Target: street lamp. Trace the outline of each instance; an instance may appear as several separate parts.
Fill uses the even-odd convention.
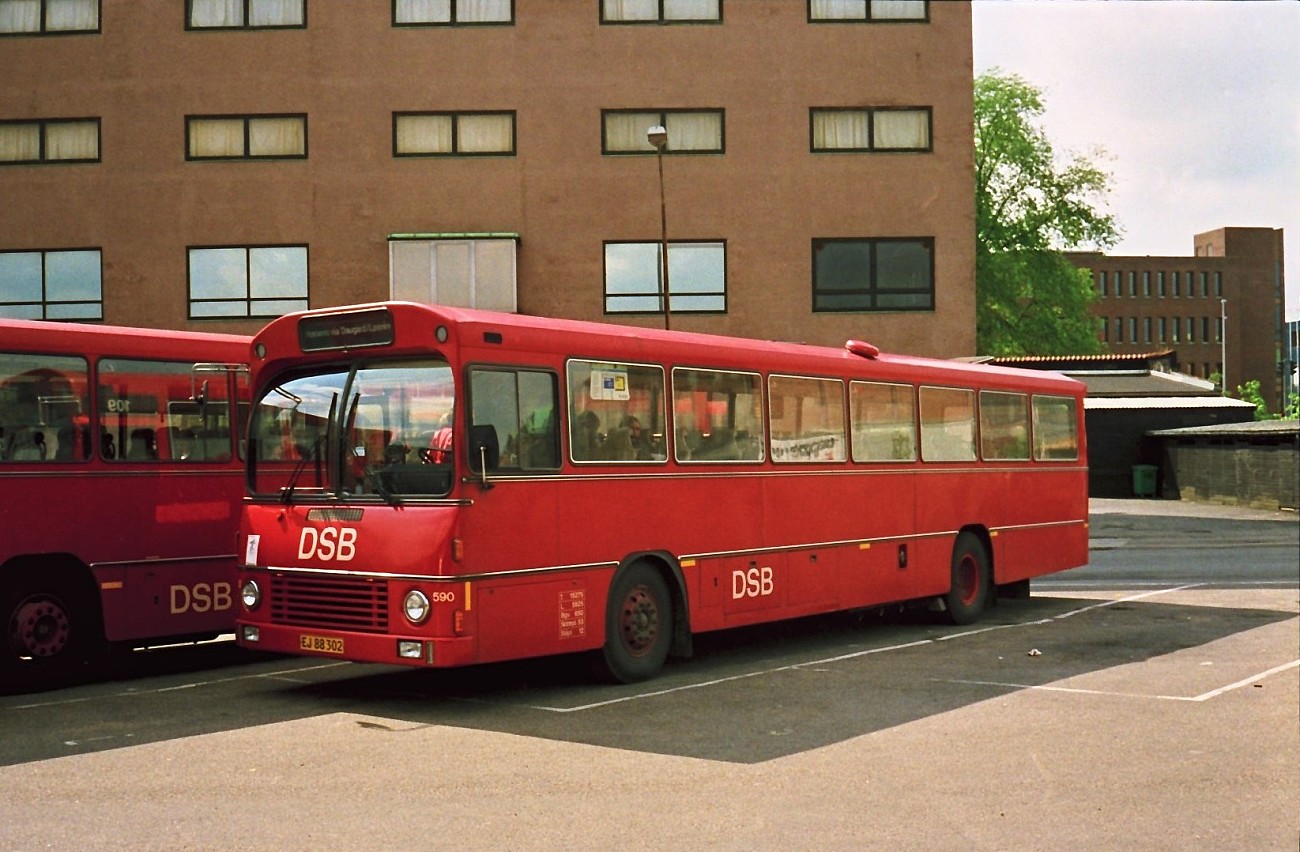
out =
[[[1221,298],[1221,325],[1220,329],[1221,349],[1221,367],[1220,371],[1221,379],[1221,391],[1223,396],[1228,396],[1227,371],[1226,346],[1227,331],[1226,324],[1226,310],[1227,298]]]
[[[661,241],[660,252],[661,258],[660,281],[660,306],[663,313],[665,330],[670,329],[670,301],[669,278],[668,245],[663,166],[663,153],[668,140],[667,129],[661,125],[654,125],[647,130],[647,141],[655,148],[657,153],[661,218]]]

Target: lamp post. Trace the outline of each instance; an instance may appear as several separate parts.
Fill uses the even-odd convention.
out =
[[[668,135],[665,126],[656,125],[649,128],[647,132],[648,142],[656,149],[657,155],[661,214],[660,279],[660,306],[663,313],[665,330],[670,329],[670,300],[668,246],[663,166],[663,153],[667,143]]]
[[[1221,395],[1228,396],[1227,370],[1226,347],[1227,330],[1226,323],[1226,310],[1227,298],[1221,298],[1221,326],[1220,330],[1221,350],[1221,367],[1220,371],[1221,381]]]

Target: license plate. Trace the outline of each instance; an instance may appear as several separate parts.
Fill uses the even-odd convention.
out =
[[[299,646],[302,651],[321,652],[333,654],[343,654],[345,650],[344,640],[340,638],[318,636],[307,634],[301,634],[299,640]]]

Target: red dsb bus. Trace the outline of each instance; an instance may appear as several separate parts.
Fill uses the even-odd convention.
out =
[[[110,643],[136,645],[233,632],[238,508],[243,493],[238,424],[247,410],[249,337],[28,321],[0,320],[0,633],[0,687],[23,686],[43,676],[65,675]]]
[[[940,600],[954,623],[974,621],[997,591],[1027,593],[1029,578],[1087,562],[1087,496],[1081,384],[1061,376],[881,354],[858,340],[836,349],[397,303],[289,315],[271,322],[254,340],[248,488],[241,530],[244,564],[237,640],[249,648],[437,668],[596,649],[614,679],[632,681],[654,675],[669,653],[688,654],[693,633],[918,598]]]

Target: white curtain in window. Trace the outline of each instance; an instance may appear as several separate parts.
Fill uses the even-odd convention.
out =
[[[304,20],[303,0],[250,0],[248,26],[253,27],[280,26],[291,26],[303,24]]]
[[[882,110],[874,113],[874,147],[878,149],[924,149],[929,147],[927,112],[920,110]]]
[[[397,0],[395,8],[395,24],[440,23],[449,23],[451,19],[451,0]]]
[[[647,151],[654,152],[654,148],[647,139],[647,131],[652,127],[660,124],[661,118],[659,113],[610,113],[605,116],[605,147],[607,151]]]
[[[284,117],[282,118],[258,118],[249,120],[249,156],[300,156],[305,154],[305,123],[301,117]]]
[[[879,20],[924,20],[926,12],[925,0],[871,0],[871,18]]]
[[[719,7],[719,0],[664,0],[664,19],[669,21],[676,20],[718,20],[720,16]]]
[[[35,124],[0,124],[0,162],[12,162],[35,161],[40,157],[40,126]]]
[[[508,22],[510,18],[511,0],[457,0],[457,22]]]
[[[46,31],[82,31],[98,29],[98,0],[46,0]]]
[[[96,122],[61,122],[46,125],[46,160],[86,160],[99,159],[98,126]]]
[[[40,32],[40,0],[8,0],[0,3],[0,33]]]
[[[242,0],[192,0],[190,19],[190,25],[197,28],[216,27],[238,27],[244,24]]]
[[[197,119],[189,122],[189,155],[194,158],[217,157],[241,157],[245,155],[244,144],[244,123],[242,119]]]
[[[409,115],[398,117],[396,125],[396,152],[400,154],[443,154],[452,152],[452,118],[448,115]]]
[[[458,140],[457,151],[463,153],[508,152],[512,150],[513,136],[513,116],[508,114],[501,115],[464,115],[459,117],[457,130]]]
[[[851,19],[862,20],[866,18],[866,0],[811,0],[811,16],[813,20],[832,19]]]
[[[868,113],[864,111],[818,111],[813,113],[813,146],[815,150],[829,149],[834,150],[857,149],[866,149],[869,143],[868,126]]]
[[[722,150],[722,115],[716,112],[671,113],[666,116],[668,136],[667,151],[688,151],[692,150],[711,151]]]
[[[604,19],[608,21],[653,21],[658,20],[658,0],[604,0]]]

